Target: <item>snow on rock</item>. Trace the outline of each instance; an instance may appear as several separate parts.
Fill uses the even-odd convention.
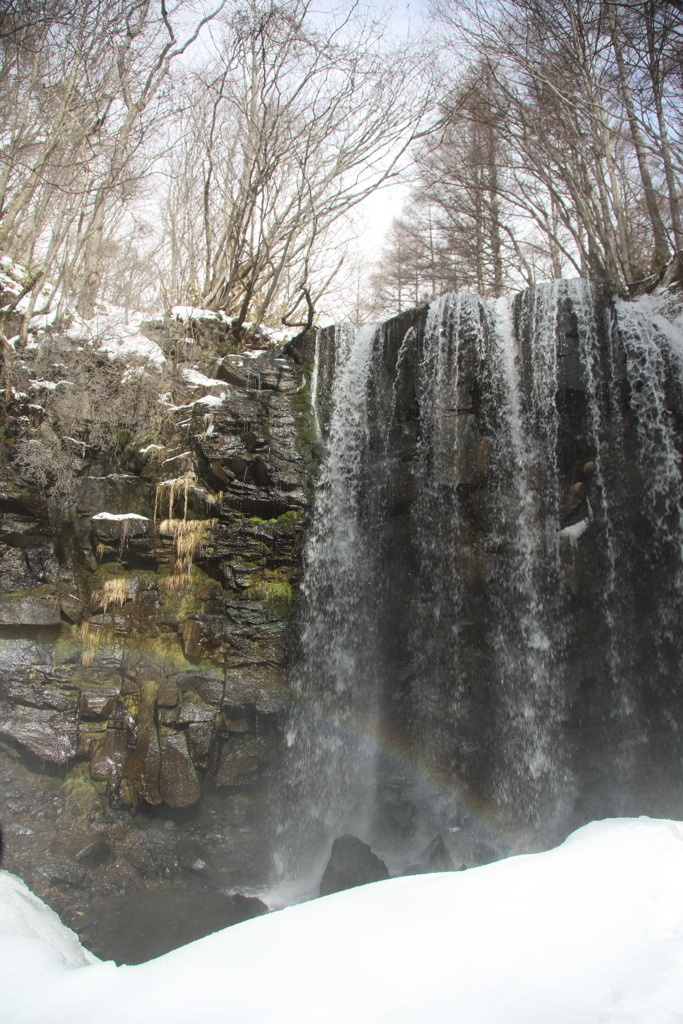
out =
[[[137,312],[128,317],[124,309],[108,304],[103,304],[93,318],[86,320],[74,314],[72,322],[66,333],[73,340],[86,341],[113,358],[136,356],[150,364],[161,365],[167,361],[160,345],[141,334],[139,328],[143,318],[142,313]]]
[[[175,1024],[206,1020],[216,1024],[516,1024],[680,1024],[683,1019],[683,823],[640,818],[600,821],[580,829],[555,851],[512,858],[468,871],[397,878],[348,890],[258,918],[206,937],[145,964],[128,968],[100,962],[80,948],[73,934],[13,876],[0,871],[0,987],[4,1020],[11,1024],[91,1024]]]
[[[67,380],[60,380],[55,382],[44,380],[34,380],[33,379],[29,380],[31,387],[37,390],[40,389],[51,391],[55,390],[60,386],[73,386],[73,383]]]
[[[210,388],[219,386],[225,388],[225,381],[210,378],[195,369],[183,369],[182,375],[186,382],[196,387],[200,386]]]
[[[588,528],[591,524],[591,518],[584,518],[578,522],[564,528],[559,531],[559,536],[568,539],[572,546],[576,546],[578,540]]]
[[[192,404],[195,405],[205,405],[211,407],[220,407],[225,401],[227,397],[227,392],[223,392],[218,396],[208,395],[198,399]]]
[[[185,451],[185,452],[175,455],[163,460],[163,464],[169,463],[192,455],[192,451]]]
[[[92,520],[110,520],[114,521],[135,520],[140,520],[149,521],[147,517],[137,514],[132,513],[120,514],[113,514],[106,512],[102,512],[92,516]]]
[[[225,323],[231,323],[231,319],[226,316],[222,311],[215,311],[198,307],[184,306],[174,306],[171,310],[171,316],[179,322],[186,323],[194,319],[203,319],[212,320]]]

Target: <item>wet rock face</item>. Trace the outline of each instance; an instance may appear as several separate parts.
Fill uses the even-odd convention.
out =
[[[184,403],[170,407],[159,444],[141,445],[145,458],[130,452],[125,465],[114,465],[86,443],[67,438],[75,452],[71,496],[56,515],[37,505],[30,480],[10,472],[5,486],[15,508],[32,509],[32,517],[8,512],[0,525],[0,627],[5,669],[0,687],[0,734],[35,757],[56,765],[69,764],[75,756],[88,758],[94,781],[106,782],[110,798],[134,807],[139,801],[185,808],[200,799],[200,781],[207,773],[219,786],[252,785],[262,776],[274,738],[265,718],[276,720],[286,701],[283,669],[289,624],[299,579],[300,538],[309,501],[311,450],[306,437],[306,404],[302,374],[291,361],[266,353],[224,357],[217,377],[187,370]],[[39,666],[25,653],[30,635],[44,640]],[[27,630],[26,643],[7,631],[11,628]],[[181,555],[179,545],[187,534],[190,539]],[[261,722],[260,739],[249,738]]]
[[[173,390],[162,397],[162,412],[135,433],[124,429],[107,442],[90,442],[87,423],[70,420],[72,437],[59,435],[64,408],[44,381],[67,380],[79,361],[72,340],[53,337],[16,361],[16,397],[7,408],[8,432],[14,443],[58,444],[61,476],[13,461],[9,448],[0,485],[0,764],[6,780],[0,798],[0,818],[8,831],[10,869],[31,875],[37,888],[55,900],[71,885],[104,892],[108,879],[122,871],[125,887],[134,889],[149,877],[170,879],[185,871],[183,858],[122,850],[133,822],[153,822],[153,814],[179,813],[181,830],[205,814],[205,798],[215,802],[223,836],[235,829],[233,863],[250,861],[264,878],[268,859],[266,839],[254,855],[267,788],[280,754],[282,713],[288,702],[286,659],[300,579],[300,552],[315,460],[305,376],[293,361],[269,353],[230,355],[224,323],[207,325],[147,324],[146,331],[178,358],[194,358],[167,375]],[[69,848],[69,857],[53,855],[32,825],[31,778],[52,791],[43,813]],[[101,849],[87,852],[83,835],[76,851],[67,835],[103,826]],[[230,885],[229,867],[219,862],[216,878]],[[250,809],[244,822],[235,809],[243,795]],[[212,832],[208,818],[199,840]]]

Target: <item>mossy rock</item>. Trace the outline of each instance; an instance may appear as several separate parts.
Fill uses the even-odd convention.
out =
[[[247,589],[249,598],[258,601],[266,608],[281,615],[288,615],[292,612],[293,600],[292,588],[289,582],[268,580],[263,579],[256,582]]]
[[[89,765],[85,763],[79,763],[72,768],[61,788],[66,797],[65,810],[68,817],[75,821],[82,822],[89,822],[94,815],[98,816],[102,814],[104,807],[103,800],[100,792],[101,788],[90,777]]]
[[[77,627],[73,626],[71,629],[71,635],[66,636],[62,635],[56,642],[53,653],[53,663],[55,667],[62,665],[80,663],[82,648],[77,636]]]

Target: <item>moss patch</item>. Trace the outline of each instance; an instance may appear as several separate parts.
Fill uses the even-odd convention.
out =
[[[283,616],[291,613],[293,602],[292,586],[286,581],[259,580],[252,584],[248,589],[248,596],[259,602],[265,607]]]
[[[96,784],[90,777],[89,767],[88,763],[79,763],[72,768],[66,780],[62,785],[62,791],[66,797],[65,806],[66,813],[73,821],[87,822],[95,815],[101,814],[103,810],[103,801]]]

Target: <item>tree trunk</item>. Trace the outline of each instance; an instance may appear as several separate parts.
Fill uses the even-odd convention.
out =
[[[613,6],[607,5],[613,47],[616,59],[623,100],[626,109],[637,159],[649,217],[652,226],[655,254],[655,259],[668,258],[670,252],[666,230],[659,211],[656,191],[653,186],[647,160],[647,156],[639,123],[637,119],[621,45],[618,34],[618,26]]]

